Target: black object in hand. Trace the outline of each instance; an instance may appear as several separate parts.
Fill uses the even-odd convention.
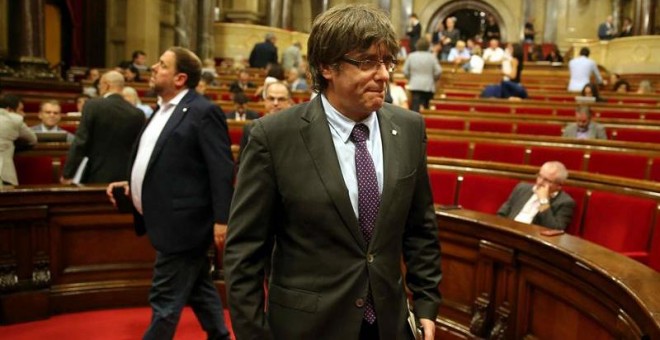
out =
[[[117,209],[118,207],[119,212],[124,213],[133,213],[133,205],[130,197],[126,196],[124,192],[124,187],[118,186],[113,188],[112,193],[116,203]]]

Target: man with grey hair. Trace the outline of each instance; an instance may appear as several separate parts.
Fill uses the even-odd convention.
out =
[[[592,114],[589,105],[580,105],[576,110],[575,114],[576,122],[568,124],[564,129],[562,137],[566,138],[589,139],[607,139],[607,134],[604,126],[591,120]]]
[[[315,19],[308,41],[309,66],[317,96],[313,100],[253,121],[250,139],[243,153],[230,214],[224,260],[228,299],[233,328],[238,339],[414,339],[408,321],[406,286],[412,293],[414,311],[424,329],[424,340],[434,339],[440,296],[438,288],[441,278],[440,254],[437,225],[427,171],[425,126],[422,116],[385,102],[385,93],[399,47],[397,36],[387,14],[373,5],[336,5]],[[401,268],[402,258],[406,266],[405,281]]]
[[[275,44],[277,39],[275,35],[269,32],[265,36],[265,41],[255,44],[250,54],[249,59],[249,63],[250,67],[255,68],[264,68],[270,63],[278,63],[278,53],[277,48]]]
[[[531,223],[554,229],[563,230],[571,223],[576,203],[567,193],[561,190],[563,184],[568,179],[568,173],[564,165],[557,161],[550,161],[543,164],[537,175],[535,184],[521,182],[515,187],[507,201],[498,209],[497,214],[524,223]]]
[[[116,71],[109,71],[100,78],[98,87],[101,98],[97,98],[87,101],[83,107],[81,120],[70,148],[60,181],[64,184],[71,184],[83,159],[87,158],[86,165],[81,167],[82,173],[79,183],[106,183],[127,179],[127,169],[133,143],[137,137],[145,121],[145,116],[143,112],[129,103],[123,98],[122,93],[124,86],[124,76]]]

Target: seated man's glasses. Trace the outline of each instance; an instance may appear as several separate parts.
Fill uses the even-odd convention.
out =
[[[384,65],[388,72],[393,72],[397,64],[397,60],[393,58],[385,58],[381,60],[369,60],[371,59],[357,60],[353,59],[343,55],[342,60],[357,67],[361,70],[367,72],[372,72],[378,70],[381,64]]]

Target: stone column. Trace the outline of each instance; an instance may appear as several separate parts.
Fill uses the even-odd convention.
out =
[[[150,66],[157,61],[159,57],[162,53],[160,43],[160,16],[153,13],[161,13],[160,0],[127,0],[126,13],[125,58],[129,58],[134,50],[143,50],[147,55],[147,65]]]
[[[634,31],[635,35],[652,35],[655,26],[654,17],[656,2],[655,0],[635,0],[635,10],[634,27]]]
[[[199,22],[197,35],[198,43],[197,54],[202,61],[207,58],[214,58],[214,46],[215,42],[213,33],[214,31],[213,25],[214,21],[214,1],[210,0],[199,0],[198,13]]]
[[[175,44],[195,51],[197,47],[197,1],[187,0],[176,0],[176,13],[175,36]]]
[[[39,78],[54,79],[58,76],[51,72],[48,62],[45,58],[44,51],[44,0],[16,0],[9,2],[8,10],[9,24],[9,59],[7,64],[15,70],[18,77],[32,79]]]
[[[241,0],[239,1],[232,1],[232,8],[226,10],[225,18],[231,22],[251,24],[260,24],[264,16],[259,10],[259,0]]]
[[[270,0],[269,10],[268,25],[272,27],[282,27],[282,20],[281,22],[282,14],[282,0]]]
[[[293,1],[293,0],[282,0],[282,7],[281,11],[282,15],[282,23],[281,27],[285,29],[289,29],[289,30],[293,29],[292,21]]]

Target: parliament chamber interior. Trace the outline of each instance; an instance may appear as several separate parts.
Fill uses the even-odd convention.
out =
[[[90,70],[131,72],[132,51],[146,55],[146,67],[125,84],[135,89],[141,103],[155,110],[158,100],[149,87],[149,67],[168,46],[185,46],[197,53],[212,77],[202,93],[226,113],[235,111],[233,85],[244,72],[256,88],[245,90],[248,109],[265,115],[264,97],[255,89],[271,76],[265,68],[251,67],[247,60],[255,44],[274,34],[280,60],[287,49],[298,43],[303,67],[312,20],[330,7],[346,3],[371,3],[388,11],[402,48],[390,85],[404,88],[410,106],[413,96],[404,69],[405,59],[413,52],[409,28],[413,12],[422,26],[420,39],[428,40],[442,70],[430,103],[419,110],[426,125],[428,174],[435,204],[442,258],[441,304],[436,317],[436,339],[579,339],[587,336],[599,339],[660,339],[660,57],[660,5],[654,0],[585,1],[581,0],[453,0],[339,1],[108,0],[0,0],[0,98],[17,95],[22,103],[22,119],[29,128],[42,123],[43,102],[56,100],[61,110],[60,129],[75,135],[82,118],[75,101],[84,93],[98,95]],[[0,329],[74,313],[147,306],[155,253],[147,238],[135,236],[132,214],[120,213],[106,198],[106,183],[61,184],[71,144],[61,134],[37,133],[38,143],[26,146],[17,141],[13,157],[18,184],[4,179],[0,192]],[[496,214],[519,181],[535,183],[541,166],[548,161],[561,161],[570,174],[561,189],[576,201],[571,221],[561,234],[549,233],[545,226],[518,222]],[[489,47],[485,27],[498,25],[497,38],[503,48],[509,43],[520,45],[524,96],[483,97],[487,86],[504,86],[501,61],[482,61],[482,72],[475,72],[468,61],[449,60],[442,56],[443,44],[433,42],[441,24],[453,19],[472,51]],[[569,62],[581,58],[586,47],[600,74],[589,79],[599,91],[590,95],[566,90],[573,77]],[[562,136],[567,126],[576,121],[576,107],[587,106],[592,120],[604,128],[607,137],[596,139]],[[215,286],[226,301],[221,246],[208,249]],[[227,119],[232,151],[236,161],[247,120]],[[291,91],[293,105],[309,101],[315,94],[310,89]],[[611,38],[599,37],[599,26],[612,19],[616,31]],[[563,62],[545,59],[556,50]],[[627,91],[616,91],[614,86],[625,80]],[[625,20],[632,25],[630,35],[623,35]]]

